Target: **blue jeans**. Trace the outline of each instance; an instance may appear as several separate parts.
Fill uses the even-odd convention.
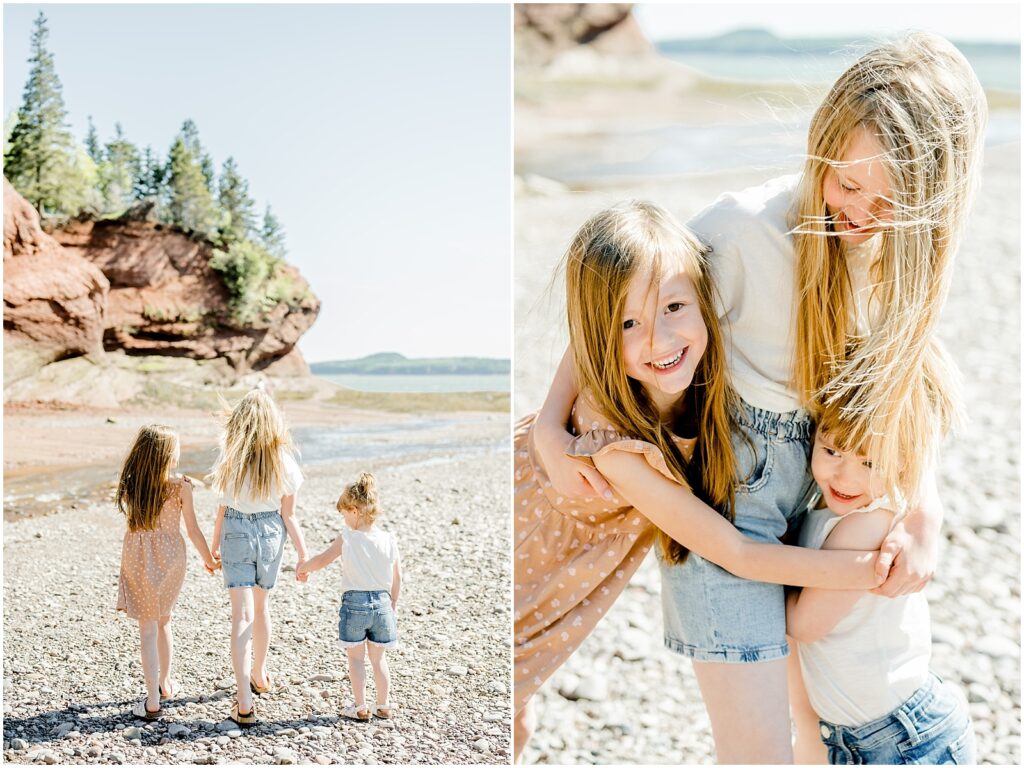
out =
[[[749,663],[787,657],[784,591],[782,586],[743,579],[690,552],[685,564],[673,565],[661,560],[664,642],[668,648],[698,661]],[[735,496],[735,527],[745,535],[757,541],[777,543],[786,532],[789,523],[802,514],[814,485],[809,470],[812,422],[804,410],[781,413],[769,412],[742,402],[735,416],[738,428],[732,437],[740,481]]]
[[[225,509],[220,544],[224,584],[226,588],[258,586],[268,590],[274,587],[283,555],[285,534],[283,519],[277,510],[247,515],[229,507]]]
[[[953,765],[976,764],[975,738],[973,728],[960,696],[932,672],[929,681],[893,712],[879,719],[857,727],[838,726],[824,721],[820,722],[822,740],[828,748],[830,765],[897,765],[912,764]]]
[[[344,649],[367,641],[377,646],[390,647],[397,644],[397,625],[389,591],[361,591],[351,590],[343,593],[342,602],[339,612],[339,645]]]

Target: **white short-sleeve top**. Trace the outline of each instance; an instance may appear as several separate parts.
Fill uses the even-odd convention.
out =
[[[244,481],[240,492],[237,497],[229,493],[219,495],[218,503],[223,504],[244,514],[256,514],[262,512],[281,510],[281,497],[295,494],[305,479],[297,463],[291,454],[282,448],[280,452],[282,467],[282,484],[274,483],[271,489],[271,493],[261,498],[254,498],[251,489],[251,484],[248,476]]]
[[[397,543],[392,534],[372,526],[365,530],[355,530],[344,526],[341,533],[343,543],[341,559],[342,563],[342,592],[353,591],[390,591],[392,587],[393,568],[399,557]]]
[[[721,196],[687,223],[712,249],[709,259],[719,295],[719,317],[723,321],[725,341],[734,388],[745,402],[762,409],[781,413],[801,408],[800,398],[792,383],[796,333],[796,255],[790,221],[800,175],[778,177],[758,186]],[[871,293],[869,271],[879,238],[872,238],[862,247],[847,250],[847,264],[855,300],[853,314],[858,333],[869,333],[868,320],[877,321],[877,307],[866,308]]]

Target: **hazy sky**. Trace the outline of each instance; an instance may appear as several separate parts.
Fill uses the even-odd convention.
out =
[[[764,27],[781,36],[798,37],[837,37],[876,36],[908,29],[919,29],[937,33],[956,41],[1020,41],[1020,3],[882,3],[874,2],[846,3],[835,2],[795,3],[771,3],[756,4],[639,4],[635,10],[637,20],[648,37],[655,40],[712,36],[741,27]]]
[[[4,5],[4,115],[16,111],[27,76],[32,20],[43,9],[73,133],[82,141],[90,114],[104,142],[120,121],[130,141],[164,155],[185,118],[192,118],[218,168],[230,154],[247,180],[260,212],[268,201],[285,227],[290,256],[324,303],[319,319],[299,344],[308,361],[353,357],[379,351],[397,351],[410,356],[477,355],[507,358],[511,349],[511,190],[510,7],[499,5],[423,6],[119,5]]]

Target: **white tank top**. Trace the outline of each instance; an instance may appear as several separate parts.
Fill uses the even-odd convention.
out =
[[[397,544],[392,534],[372,527],[368,530],[354,530],[347,527],[342,528],[343,545],[341,558],[342,564],[342,592],[353,591],[392,591],[393,567],[398,558]]]
[[[813,643],[797,643],[800,664],[809,699],[818,716],[832,724],[857,727],[891,713],[927,682],[931,648],[930,622],[927,600],[922,592],[895,598],[865,593],[825,637]],[[800,535],[800,546],[819,549],[841,518],[827,509],[813,509],[818,497],[811,501]],[[852,514],[893,506],[886,497]],[[896,515],[893,521],[894,525],[902,515]]]

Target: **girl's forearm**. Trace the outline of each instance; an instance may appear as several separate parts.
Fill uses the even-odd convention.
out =
[[[744,537],[745,541],[739,548],[736,561],[730,564],[716,563],[738,576],[751,580],[805,587],[811,587],[834,590],[867,590],[876,586],[882,581],[875,576],[874,567],[878,553],[874,551],[836,550],[820,550],[780,544],[756,542]]]
[[[598,467],[614,484],[620,495],[665,533],[691,551],[740,577],[765,582],[832,589],[868,589],[879,583],[873,572],[876,552],[807,549],[774,543],[760,543],[747,538],[729,521],[681,485],[668,479],[652,468],[642,456],[618,451],[602,456]]]
[[[283,519],[284,523],[289,536],[297,552],[299,561],[306,561],[308,556],[301,527],[293,515]]]
[[[215,521],[212,539],[211,542],[211,550],[215,552],[219,550],[219,544],[221,536],[223,522],[225,509],[225,505],[219,505]]]
[[[201,530],[198,526],[187,526],[187,533],[192,544],[203,559],[204,563],[210,563],[213,559],[209,546]]]

